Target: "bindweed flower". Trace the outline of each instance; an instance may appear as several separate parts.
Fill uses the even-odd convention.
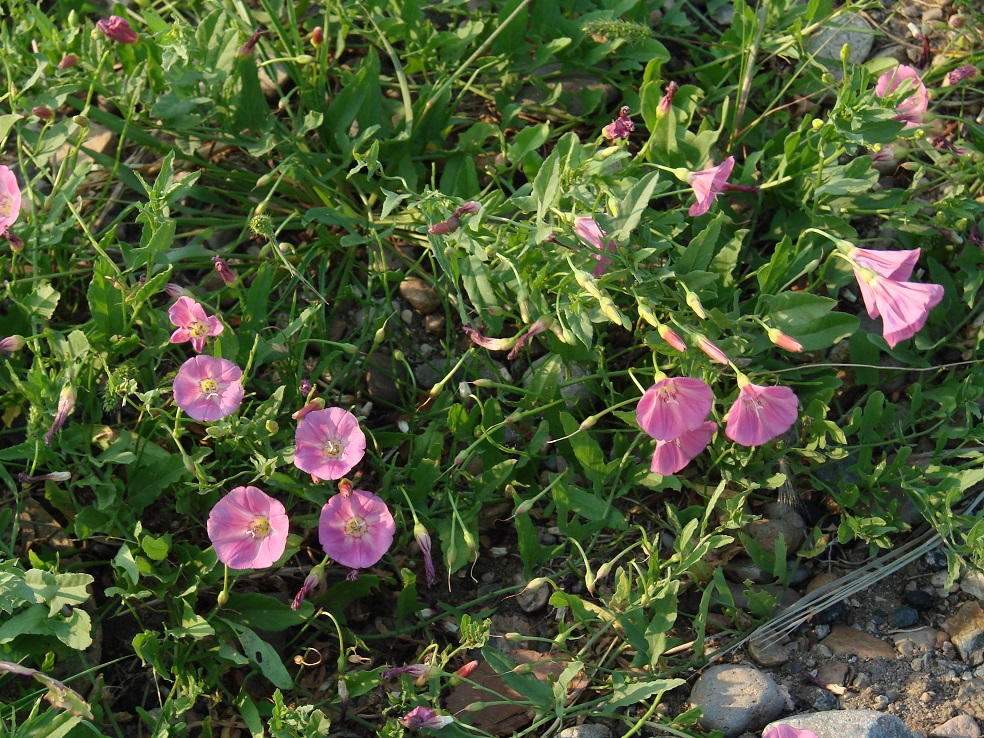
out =
[[[817,734],[812,731],[805,729],[798,729],[788,725],[779,723],[770,727],[763,733],[762,738],[818,738]]]
[[[170,321],[177,327],[169,339],[171,343],[179,343],[190,341],[193,349],[200,354],[204,349],[208,338],[222,333],[224,326],[215,316],[207,316],[202,306],[189,296],[182,296],[170,307],[168,312]]]
[[[455,232],[460,226],[460,219],[456,216],[452,215],[446,220],[433,225],[427,229],[429,233],[435,235],[444,235]]]
[[[338,406],[310,412],[300,419],[295,434],[294,464],[298,468],[310,474],[315,481],[340,479],[359,463],[365,454],[366,439],[356,416]]]
[[[462,678],[468,678],[475,670],[479,665],[479,660],[473,660],[460,667],[454,672],[454,676]]]
[[[305,579],[300,590],[299,590],[291,604],[291,609],[296,611],[300,608],[301,604],[311,591],[315,588],[321,585],[324,581],[324,567],[320,565],[314,567]]]
[[[696,196],[696,201],[690,208],[688,212],[691,217],[695,217],[705,214],[719,194],[725,190],[725,186],[734,166],[735,161],[733,156],[729,156],[720,164],[691,174],[689,182]]]
[[[225,359],[203,355],[190,358],[184,362],[178,371],[173,384],[174,400],[178,407],[195,420],[202,422],[211,422],[227,416],[237,411],[244,397],[244,389],[242,385],[242,370],[232,362]]]
[[[677,473],[706,448],[717,428],[717,424],[712,421],[705,421],[695,428],[682,433],[679,437],[665,440],[657,440],[653,458],[651,464],[651,471],[662,476],[669,476]]]
[[[292,414],[292,419],[296,420],[300,420],[310,413],[316,411],[325,409],[325,402],[323,398],[315,397],[309,401],[299,410]]]
[[[418,706],[397,720],[407,729],[417,731],[425,729],[440,729],[454,722],[454,720],[451,716],[443,715],[439,715],[434,709],[422,706]]]
[[[719,347],[704,336],[698,336],[698,347],[702,351],[715,362],[727,365],[731,362],[728,357]]]
[[[213,256],[212,260],[214,264],[214,268],[221,278],[225,285],[230,287],[235,286],[238,280],[237,276],[231,269],[225,260],[218,256]]]
[[[164,291],[170,298],[191,297],[191,294],[186,289],[175,283],[169,282],[165,284]]]
[[[44,445],[50,446],[55,435],[62,427],[71,413],[73,412],[76,400],[76,392],[70,379],[64,386],[60,392],[55,415],[52,425],[44,437]]]
[[[18,481],[25,484],[37,483],[46,481],[59,482],[68,481],[71,477],[71,472],[51,472],[39,475],[30,475],[25,472],[21,472],[18,476]]]
[[[624,106],[620,109],[618,117],[612,123],[607,125],[603,128],[602,133],[606,138],[612,140],[623,139],[627,139],[631,133],[635,130],[634,124],[630,117],[630,107]]]
[[[313,383],[309,379],[305,378],[299,382],[298,389],[299,393],[302,398],[307,399],[314,389]]]
[[[681,351],[686,351],[687,349],[686,345],[681,337],[674,331],[670,328],[664,325],[660,325],[657,329],[660,336],[675,349]]]
[[[667,87],[667,91],[658,103],[656,113],[657,120],[664,118],[669,114],[672,108],[672,100],[679,87],[677,83],[670,81]]]
[[[453,217],[459,218],[463,215],[468,214],[475,214],[480,210],[481,204],[476,201],[468,201],[457,208],[453,213]]]
[[[138,33],[132,29],[127,20],[119,16],[112,15],[107,19],[99,20],[96,25],[99,30],[108,38],[122,44],[129,45],[136,44],[139,39]]]
[[[395,531],[395,522],[385,502],[377,496],[367,491],[355,489],[347,495],[339,493],[330,498],[322,509],[319,520],[319,540],[326,553],[337,562],[354,570],[371,566],[377,562],[389,548],[392,543]]]
[[[36,106],[32,109],[32,113],[39,118],[46,121],[51,120],[54,114],[50,108],[43,106]]]
[[[984,234],[982,234],[981,230],[977,223],[973,223],[968,230],[967,233],[968,240],[980,248],[984,250]]]
[[[21,191],[14,173],[6,165],[0,165],[0,235],[4,235],[19,217],[21,202]]]
[[[921,79],[917,70],[907,65],[900,65],[879,76],[875,89],[875,96],[882,98],[895,92],[904,84],[909,94],[896,107],[898,114],[895,119],[905,123],[905,128],[911,128],[920,125],[924,115],[928,108],[929,94]]]
[[[548,330],[552,323],[552,319],[548,317],[541,317],[532,324],[525,334],[518,337],[515,344],[506,356],[507,360],[511,360],[517,357],[524,346],[530,339]]]
[[[10,336],[0,339],[0,354],[7,353],[12,353],[20,350],[26,345],[26,341],[23,336],[15,334]]]
[[[318,26],[313,29],[311,36],[311,43],[315,48],[319,48],[323,44],[324,38],[324,31],[322,26]]]
[[[963,65],[946,73],[942,86],[944,87],[951,86],[968,79],[973,79],[977,76],[978,72],[977,68],[971,65]]]
[[[405,674],[413,678],[418,686],[422,686],[428,680],[440,672],[430,664],[414,664],[402,667],[397,667],[385,670],[380,675],[385,681]]]
[[[466,324],[462,324],[462,329],[473,343],[481,347],[491,351],[502,351],[511,349],[516,344],[516,337],[512,337],[503,339],[487,337],[482,334],[476,329]]]
[[[258,29],[251,36],[241,47],[239,51],[239,56],[245,58],[251,56],[256,46],[262,35],[263,31]]]
[[[729,412],[727,418],[726,435],[740,445],[749,446],[761,445],[789,430],[798,416],[798,398],[790,388],[783,386],[762,386],[753,384],[739,375],[739,395]]]
[[[699,427],[706,419],[713,405],[713,393],[710,387],[701,379],[686,377],[664,378],[657,382],[642,395],[636,409],[636,418],[641,430],[657,440],[668,440],[677,438],[686,432]]]
[[[13,253],[19,253],[23,250],[24,244],[23,240],[9,231],[5,233]]]
[[[767,333],[770,341],[781,348],[793,352],[803,352],[803,345],[795,339],[781,331],[773,328],[767,328]]]
[[[414,525],[414,536],[424,558],[425,579],[427,586],[433,586],[436,581],[436,573],[432,556],[432,542],[428,531],[422,524],[418,523]]]
[[[268,567],[278,560],[285,551],[289,522],[283,505],[255,486],[242,486],[233,489],[216,503],[210,512],[207,522],[207,534],[215,550],[218,559],[232,569],[251,569]]]
[[[69,53],[64,56],[58,63],[58,69],[63,69],[61,70],[72,68],[78,64],[78,57],[74,54]]]
[[[581,240],[598,251],[593,257],[599,262],[594,271],[594,278],[601,277],[608,265],[612,264],[612,260],[602,254],[606,251],[615,252],[615,239],[604,240],[608,235],[602,231],[594,219],[589,216],[575,219],[575,231]]]

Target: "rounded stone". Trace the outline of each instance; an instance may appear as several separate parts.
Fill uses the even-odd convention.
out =
[[[708,668],[695,684],[690,697],[691,703],[701,709],[702,715],[698,723],[706,730],[720,730],[726,738],[734,738],[747,730],[757,730],[780,714],[784,708],[784,701],[773,678],[753,667],[741,665],[719,665]]]
[[[873,710],[828,710],[830,711],[804,714],[783,718],[780,722],[800,730],[810,730],[820,738],[913,738],[913,735],[897,716]]]

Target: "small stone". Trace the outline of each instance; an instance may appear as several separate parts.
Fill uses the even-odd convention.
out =
[[[814,631],[818,640],[822,640],[828,636],[831,630],[831,626],[827,624],[820,624],[814,627]]]
[[[444,334],[446,326],[446,318],[444,315],[437,313],[433,313],[426,316],[424,320],[424,327],[427,332],[436,335],[440,335]]]
[[[977,723],[971,716],[965,714],[961,714],[952,718],[929,733],[930,738],[981,738],[981,731]]]
[[[413,313],[410,309],[406,309],[401,311],[400,315],[401,319],[404,323],[409,325],[413,319]]]
[[[941,8],[929,8],[923,12],[921,18],[923,23],[931,23],[943,20],[943,12]]]
[[[751,559],[740,557],[736,557],[724,565],[724,572],[726,577],[732,581],[740,584],[747,581],[762,584],[774,581],[775,577],[772,574],[761,569],[754,564]]]
[[[979,720],[984,719],[984,681],[974,678],[970,678],[962,683],[959,688],[955,702],[957,707],[971,716]]]
[[[863,659],[883,658],[894,659],[896,651],[888,643],[874,636],[844,625],[835,625],[824,643],[834,655],[847,656],[856,655]]]
[[[904,591],[902,598],[905,603],[917,610],[924,611],[932,609],[935,605],[937,599],[930,594],[922,590],[916,589]]]
[[[817,644],[813,649],[814,654],[819,658],[824,659],[828,659],[832,657],[833,653],[830,648],[822,644]]]
[[[979,600],[984,600],[984,573],[974,569],[969,569],[962,577],[960,583],[960,589],[965,593]]]
[[[978,602],[974,601],[963,602],[956,613],[944,623],[944,627],[954,645],[964,661],[972,666],[984,663],[984,612]]]
[[[770,639],[766,637],[754,638],[749,640],[746,647],[748,652],[752,659],[762,666],[767,667],[775,667],[785,663],[790,659],[790,654],[788,648],[774,639]]]
[[[558,734],[558,738],[609,738],[611,731],[606,725],[584,723],[586,724],[574,726],[563,730]]]
[[[946,569],[948,564],[947,560],[947,556],[944,550],[940,548],[935,548],[923,555],[923,560],[929,568],[935,570]]]
[[[910,628],[917,624],[919,620],[919,614],[914,608],[905,606],[893,611],[888,617],[888,624],[894,628]]]
[[[700,726],[706,730],[721,730],[725,738],[734,738],[747,730],[758,730],[766,723],[778,717],[785,707],[785,701],[772,677],[752,667],[739,665],[717,665],[708,668],[695,684],[690,696],[692,704],[701,708],[702,716],[699,720]]]
[[[773,554],[780,538],[784,539],[786,555],[793,555],[802,544],[804,537],[802,525],[797,525],[787,520],[779,519],[760,519],[752,522],[745,526],[745,531],[751,539],[755,541],[766,553]]]
[[[525,589],[518,593],[516,597],[518,605],[526,612],[534,612],[544,607],[548,602],[551,591],[548,584],[544,583],[532,589]]]
[[[813,620],[819,623],[829,625],[839,622],[843,622],[847,616],[847,604],[843,601],[839,601],[815,614]]]
[[[422,278],[411,275],[404,278],[399,285],[399,291],[402,297],[419,313],[428,315],[436,311],[441,304],[440,296],[435,288]]]
[[[832,662],[826,664],[819,669],[817,676],[817,680],[825,684],[844,685],[847,683],[850,668],[847,664],[839,662]]]

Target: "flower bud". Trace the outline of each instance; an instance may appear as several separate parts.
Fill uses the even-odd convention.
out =
[[[19,253],[23,250],[24,244],[23,240],[8,230],[6,236],[10,245],[12,252]]]
[[[319,48],[323,44],[324,38],[324,32],[322,26],[316,26],[311,35],[311,43],[315,48]]]
[[[51,426],[44,438],[44,442],[46,446],[50,446],[55,435],[62,427],[74,409],[76,398],[76,391],[69,381],[62,389],[60,393],[55,417]]]
[[[686,303],[697,316],[701,319],[706,319],[707,315],[698,296],[695,293],[688,291],[686,295]]]
[[[26,345],[26,341],[23,336],[16,334],[0,339],[0,353],[12,353],[18,351]]]
[[[70,472],[64,471],[60,472],[52,472],[44,474],[32,476],[23,472],[18,475],[18,481],[25,484],[36,483],[46,481],[61,482],[68,481],[71,477]]]
[[[681,351],[686,351],[687,349],[686,345],[681,337],[674,331],[670,328],[664,325],[660,325],[657,329],[660,336],[675,349]]]
[[[780,347],[788,351],[797,352],[803,351],[803,345],[796,340],[783,332],[773,328],[768,328],[767,331],[770,341]]]
[[[717,362],[725,365],[729,364],[729,359],[725,353],[711,341],[705,337],[700,337],[698,340],[698,347],[713,360]]]
[[[658,103],[656,113],[657,120],[662,119],[670,113],[672,106],[672,101],[675,94],[679,87],[677,83],[671,81],[667,87],[667,91]]]
[[[214,256],[212,259],[216,270],[226,286],[234,286],[238,281],[236,276],[225,260],[218,256]]]
[[[479,664],[479,660],[472,660],[462,666],[454,672],[454,675],[461,678],[468,678],[475,670]]]
[[[436,581],[436,573],[432,557],[432,543],[431,538],[426,528],[422,524],[418,523],[414,525],[414,535],[417,543],[424,557],[425,581],[428,586],[433,586]]]
[[[191,294],[185,289],[179,285],[170,282],[165,284],[164,291],[168,296],[175,299],[184,296],[191,296]]]
[[[453,215],[446,220],[433,225],[428,230],[429,233],[435,235],[444,235],[455,232],[460,227],[460,222],[457,216]]]
[[[68,69],[73,67],[78,64],[78,57],[74,54],[69,53],[62,58],[58,64],[58,69]]]
[[[300,607],[302,602],[313,589],[321,585],[324,580],[324,567],[320,565],[314,567],[305,579],[300,590],[298,592],[291,605],[291,609],[297,611]]]
[[[238,53],[240,57],[245,58],[251,56],[256,46],[262,35],[263,31],[258,28],[245,43],[241,47]]]
[[[32,109],[32,113],[39,118],[46,121],[51,120],[54,114],[52,110],[44,106],[36,106]]]
[[[99,20],[96,25],[98,29],[108,38],[119,43],[127,45],[136,44],[139,40],[139,35],[130,26],[127,20],[119,16],[112,15],[107,19]]]

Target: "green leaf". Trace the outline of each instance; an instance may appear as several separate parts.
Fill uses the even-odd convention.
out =
[[[518,665],[504,653],[495,648],[486,647],[482,649],[483,658],[495,671],[506,685],[512,688],[540,710],[545,711],[551,709],[554,703],[553,692],[549,685],[539,679],[531,673],[514,673]],[[544,661],[551,661],[544,653]]]
[[[775,327],[794,338],[802,344],[805,350],[815,350],[827,348],[858,330],[860,322],[856,316],[832,312],[837,303],[833,299],[804,292],[785,292],[778,295],[769,295],[763,296],[766,312]]]
[[[220,619],[236,633],[247,657],[275,687],[282,689],[290,689],[294,686],[292,680],[275,649],[268,643],[260,638],[250,629],[227,619]]]
[[[65,605],[74,607],[83,603],[91,596],[86,588],[94,582],[94,577],[87,574],[72,573],[58,574],[37,569],[32,569],[26,572],[24,580],[34,591],[37,597],[49,604],[50,613],[52,617],[59,613]]]
[[[225,610],[238,613],[240,622],[247,627],[271,632],[280,631],[306,622],[307,618],[302,611],[294,611],[287,605],[268,595],[257,593],[231,593],[225,606]],[[312,609],[310,603],[305,602],[308,610]]]
[[[605,711],[629,706],[650,698],[654,695],[661,695],[665,692],[685,684],[685,679],[651,679],[631,680],[624,672],[616,671],[613,675],[613,690],[611,699],[605,703]]]
[[[550,136],[550,123],[524,127],[517,133],[507,147],[508,159],[514,163],[520,162],[526,154],[537,149],[545,143]]]
[[[29,314],[38,316],[45,320],[50,319],[54,312],[58,304],[61,295],[48,282],[42,282],[33,288],[32,293],[24,299],[24,305],[27,309]]]

